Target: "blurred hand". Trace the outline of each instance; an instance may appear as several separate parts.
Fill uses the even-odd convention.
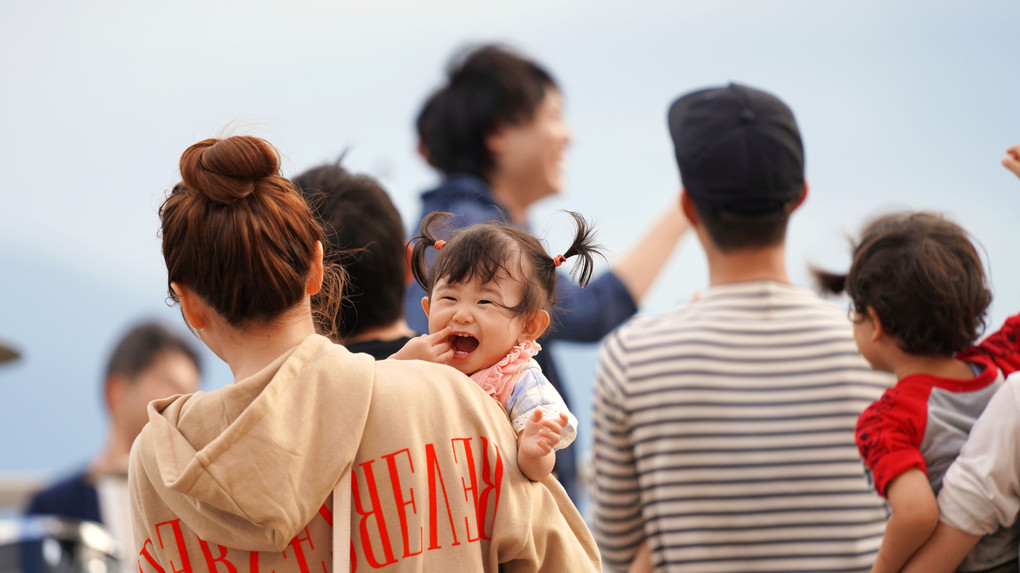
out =
[[[1002,160],[1002,164],[1020,178],[1020,144],[1016,144],[1007,149],[1007,154]]]

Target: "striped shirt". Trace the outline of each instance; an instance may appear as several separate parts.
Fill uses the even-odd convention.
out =
[[[696,300],[658,317],[639,316],[606,339],[601,352],[594,402],[595,453],[594,529],[607,566],[625,570],[642,540],[648,538],[656,571],[864,571],[869,569],[879,548],[887,515],[884,502],[867,486],[853,436],[857,416],[894,381],[891,376],[874,372],[857,351],[846,314],[806,290],[771,280],[714,286]]]

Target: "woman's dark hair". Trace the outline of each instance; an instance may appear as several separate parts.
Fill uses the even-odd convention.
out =
[[[406,288],[407,266],[404,229],[399,212],[382,186],[374,178],[349,173],[338,162],[311,169],[294,178],[293,183],[299,188],[323,227],[327,241],[326,258],[344,270],[343,303],[338,311],[336,336],[341,340],[358,335],[371,328],[391,325],[403,317],[403,299]]]
[[[817,270],[813,271],[822,291],[837,294],[846,291],[856,312],[867,318],[868,307],[873,308],[887,332],[898,338],[900,349],[910,354],[926,356],[952,356],[969,348],[985,329],[985,313],[992,299],[980,257],[964,228],[939,215],[925,212],[905,212],[882,216],[865,227],[859,244],[854,247],[851,267],[848,274],[842,275]]]
[[[183,182],[176,185],[160,208],[162,248],[168,271],[168,281],[186,285],[235,328],[270,321],[298,303],[306,294],[305,286],[318,241],[323,241],[322,231],[305,201],[290,182],[279,174],[280,161],[277,150],[265,140],[250,136],[235,136],[224,139],[207,139],[189,147],[180,158],[180,169]],[[340,285],[336,272],[327,266],[322,289],[312,300],[321,322],[330,323],[340,302]],[[176,304],[180,300],[170,288],[169,296]]]
[[[487,181],[495,164],[485,140],[503,125],[519,125],[530,121],[549,90],[557,88],[552,76],[538,64],[504,47],[493,45],[466,48],[454,56],[447,68],[447,83],[428,97],[417,118],[416,125],[420,144],[429,163],[444,174],[469,173]]]
[[[558,265],[555,257],[551,257],[538,239],[526,231],[505,223],[482,223],[463,228],[449,236],[445,231],[451,214],[436,212],[430,214],[423,220],[411,254],[411,268],[413,276],[431,297],[433,287],[441,278],[452,284],[475,279],[486,284],[504,273],[521,281],[523,286],[522,301],[510,309],[519,317],[540,310],[552,311],[555,305],[556,269]],[[594,228],[577,213],[568,211],[575,221],[576,233],[570,248],[556,257],[563,257],[559,262],[577,256],[573,271],[575,278],[582,287],[589,283],[594,267],[594,257],[601,254],[599,245],[594,243]],[[444,235],[446,241],[437,252],[430,266],[425,253],[441,240]]]

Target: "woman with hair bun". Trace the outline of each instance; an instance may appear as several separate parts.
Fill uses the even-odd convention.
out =
[[[219,390],[173,397],[149,403],[149,422],[133,446],[129,476],[138,571],[190,570],[197,564],[234,571],[347,571],[367,567],[389,571],[543,571],[600,570],[599,556],[592,537],[562,488],[551,478],[532,483],[516,469],[516,438],[501,408],[467,377],[449,368],[422,362],[380,361],[350,352],[316,333],[313,309],[334,317],[340,276],[323,263],[322,232],[300,194],[279,172],[279,155],[271,144],[251,136],[200,141],[184,152],[180,163],[182,182],[175,186],[159,210],[170,295],[198,337],[231,368],[235,382]]]

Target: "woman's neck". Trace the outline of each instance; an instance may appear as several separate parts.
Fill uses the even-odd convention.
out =
[[[235,382],[246,378],[258,372],[309,336],[315,333],[314,323],[310,310],[310,306],[306,298],[305,303],[299,305],[271,322],[247,326],[241,329],[227,328],[219,341],[217,354],[227,363],[233,373]]]

